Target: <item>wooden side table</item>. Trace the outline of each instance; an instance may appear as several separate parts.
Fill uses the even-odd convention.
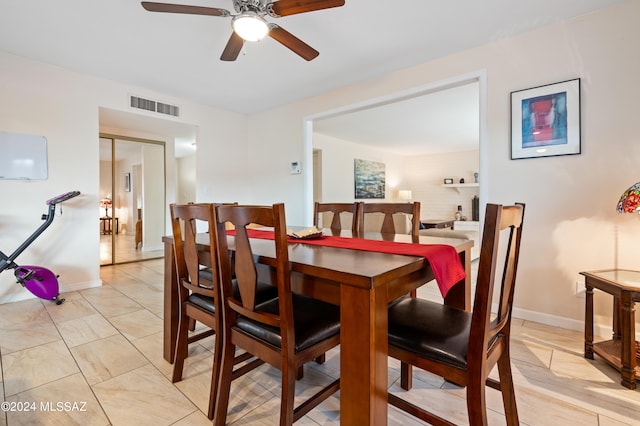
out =
[[[640,301],[640,271],[617,269],[611,269],[579,273],[585,277],[586,296],[585,313],[585,358],[594,359],[594,352],[621,372],[621,384],[630,389],[636,389],[636,378],[638,374],[636,355],[635,326],[635,302]],[[606,292],[614,297],[613,316],[613,335],[611,340],[594,343],[593,308],[593,288]]]

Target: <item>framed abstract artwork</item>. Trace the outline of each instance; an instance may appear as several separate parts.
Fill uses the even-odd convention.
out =
[[[385,163],[358,159],[354,159],[355,199],[385,199]]]
[[[580,78],[562,82],[511,92],[511,159],[519,159],[577,154],[581,154],[580,117]]]

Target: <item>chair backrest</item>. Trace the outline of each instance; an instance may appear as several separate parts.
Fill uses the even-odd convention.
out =
[[[214,204],[187,204],[183,205],[171,204],[170,210],[174,242],[174,254],[181,302],[185,299],[189,292],[195,292],[210,297],[218,298],[215,289],[218,285],[214,285],[218,280],[217,261],[215,249],[215,235]],[[207,226],[208,232],[207,236],[209,245],[213,249],[205,252],[198,249],[197,235],[199,222]],[[211,268],[212,276],[212,281],[207,280],[200,272],[202,265]],[[204,235],[204,230],[199,231]]]
[[[468,362],[481,361],[485,356],[490,345],[498,335],[509,337],[514,290],[521,240],[524,214],[524,204],[518,204],[511,206],[505,206],[494,204],[487,204],[478,271],[469,342]],[[494,289],[496,281],[499,286],[498,290],[499,298],[497,315],[491,320]],[[498,271],[501,266],[502,272]]]
[[[321,222],[323,228],[329,228],[335,231],[339,231],[343,229],[342,224],[342,213],[347,213],[351,214],[351,231],[356,232],[359,230],[361,212],[360,214],[361,203],[357,202],[351,203],[323,203],[315,202],[314,207],[314,226],[319,227]],[[331,212],[332,216],[330,226],[327,226],[323,219],[327,218]]]
[[[222,293],[225,307],[225,321],[229,320],[232,325],[235,320],[235,313],[274,327],[281,327],[282,337],[282,348],[293,346],[293,314],[291,296],[290,277],[284,204],[275,204],[271,206],[218,206],[216,210],[217,236],[216,240],[218,253]],[[260,244],[274,244],[275,264],[268,265],[276,270],[275,277],[277,282],[279,302],[279,314],[267,313],[256,310],[256,299],[258,284],[258,275],[250,240],[247,233],[247,227],[251,224],[274,228],[274,241],[260,240]],[[235,297],[232,287],[232,272],[225,226],[225,222],[229,222],[235,227],[235,276],[241,299]],[[280,323],[288,325],[283,330]]]
[[[377,231],[384,233],[388,233],[393,234],[398,232],[394,222],[394,215],[400,214],[407,215],[411,215],[411,226],[409,234],[415,237],[419,236],[420,220],[420,202],[414,202],[412,203],[362,203],[362,218],[360,224],[360,232],[364,232],[370,230],[364,225],[367,220],[367,215],[374,213],[382,214],[383,216],[381,228]]]

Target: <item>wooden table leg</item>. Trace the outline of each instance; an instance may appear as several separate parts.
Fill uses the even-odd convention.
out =
[[[444,299],[444,304],[468,311],[471,311],[471,267],[470,265],[471,249],[467,249],[459,253],[460,259],[465,270],[466,276],[463,282],[458,283],[451,288]]]
[[[593,316],[594,315],[593,308],[593,287],[588,284],[585,284],[586,291],[585,312],[585,332],[584,353],[584,357],[590,359],[594,359],[593,346],[593,337],[594,333]]]
[[[635,312],[634,303],[630,292],[623,291],[620,296],[622,308],[621,309],[621,323],[622,341],[621,364],[622,364],[621,373],[622,379],[621,384],[630,389],[636,389],[636,385],[635,381],[636,377],[635,334]]]
[[[174,255],[172,242],[164,241],[164,309],[163,342],[163,358],[172,364],[174,361],[179,315],[179,306],[177,290],[177,279]]]
[[[621,325],[623,320],[622,315],[622,302],[620,298],[614,295],[613,300],[613,339],[618,340],[622,338],[622,334]]]
[[[372,290],[344,285],[340,289],[341,311],[341,335],[340,358],[341,368],[340,411],[340,424],[345,425],[361,426],[387,425],[388,330],[387,301],[383,290]]]

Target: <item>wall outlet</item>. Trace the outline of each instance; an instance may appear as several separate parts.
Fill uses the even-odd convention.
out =
[[[581,298],[586,298],[586,291],[584,282],[576,282],[576,297]]]

